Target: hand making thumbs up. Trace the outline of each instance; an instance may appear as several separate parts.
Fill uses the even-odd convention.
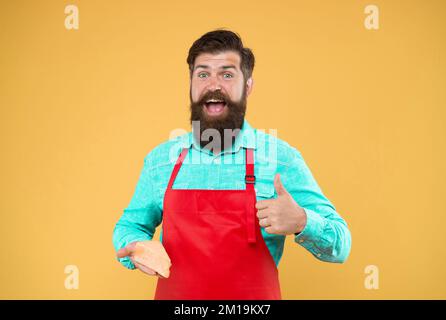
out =
[[[255,204],[258,210],[257,214],[260,226],[265,228],[265,231],[272,234],[276,234],[287,235],[301,232],[305,227],[307,218],[304,209],[297,204],[285,188],[280,179],[280,175],[276,174],[274,181],[274,186],[278,197],[275,199],[259,201]]]

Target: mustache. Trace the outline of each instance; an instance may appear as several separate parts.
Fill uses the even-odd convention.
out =
[[[220,100],[229,105],[230,104],[234,104],[234,101],[233,101],[225,94],[221,91],[219,90],[215,90],[217,91],[209,91],[204,94],[195,104],[201,105],[205,104],[208,100],[212,99],[216,100]]]

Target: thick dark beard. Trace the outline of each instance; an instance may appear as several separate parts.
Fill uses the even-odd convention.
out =
[[[207,92],[199,101],[193,102],[190,94],[190,105],[191,115],[190,120],[193,125],[195,121],[199,121],[200,130],[194,130],[194,139],[198,142],[202,148],[214,148],[214,153],[218,152],[218,151],[231,148],[243,124],[247,106],[246,87],[244,87],[240,102],[233,101],[219,90],[211,92]],[[222,99],[226,102],[228,111],[224,118],[208,119],[203,110],[204,102],[211,98]],[[213,129],[217,130],[221,139],[220,143],[216,142],[212,142],[212,135],[209,140],[203,139],[203,132],[208,129]]]

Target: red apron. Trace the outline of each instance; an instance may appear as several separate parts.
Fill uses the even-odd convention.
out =
[[[246,149],[246,190],[171,189],[189,149],[185,148],[181,153],[174,167],[164,196],[163,213],[163,235],[162,242],[172,262],[170,277],[166,279],[158,278],[155,299],[183,300],[254,300],[268,300],[281,299],[281,295],[277,267],[264,241],[256,215],[255,201],[253,149]]]

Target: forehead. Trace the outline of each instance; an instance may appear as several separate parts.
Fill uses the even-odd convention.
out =
[[[212,68],[217,68],[224,65],[235,65],[239,70],[240,62],[240,56],[237,52],[231,51],[223,51],[225,52],[213,53],[203,53],[197,56],[194,64],[195,66],[202,65],[207,65]]]

